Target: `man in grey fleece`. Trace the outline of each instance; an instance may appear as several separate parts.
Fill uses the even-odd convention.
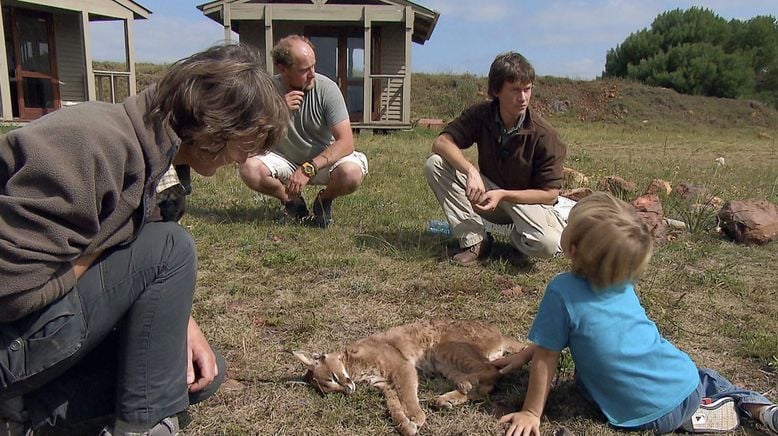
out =
[[[267,150],[284,136],[289,113],[255,51],[239,44],[209,49],[175,63],[157,85],[116,105],[92,102],[62,109],[0,137],[0,369],[0,434],[19,434],[30,428],[69,422],[102,414],[113,414],[115,423],[103,430],[105,435],[177,434],[177,413],[214,392],[224,374],[224,362],[212,349],[191,314],[197,264],[195,247],[190,235],[174,222],[151,222],[162,175],[181,164],[204,176],[211,176],[220,166],[244,162],[249,155]]]

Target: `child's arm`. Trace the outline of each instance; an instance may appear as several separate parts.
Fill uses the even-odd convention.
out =
[[[530,344],[519,352],[491,361],[491,364],[500,369],[500,374],[504,375],[520,369],[532,359],[534,353],[537,348],[536,344]]]
[[[537,346],[531,362],[529,385],[522,411],[505,415],[500,419],[500,423],[508,423],[509,426],[504,436],[514,436],[531,435],[540,436],[539,426],[542,413],[558,363],[560,352],[550,350]]]

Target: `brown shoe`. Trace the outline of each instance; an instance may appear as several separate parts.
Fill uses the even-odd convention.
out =
[[[493,239],[490,233],[487,233],[485,239],[478,243],[464,249],[459,253],[453,256],[452,259],[455,263],[461,266],[471,266],[488,257],[492,247]]]

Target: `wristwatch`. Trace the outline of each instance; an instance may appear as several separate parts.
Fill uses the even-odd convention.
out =
[[[307,161],[301,164],[301,166],[304,174],[310,178],[314,177],[317,173],[317,169],[315,165],[311,161]]]

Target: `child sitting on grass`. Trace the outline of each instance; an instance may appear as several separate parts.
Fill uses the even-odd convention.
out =
[[[595,193],[579,202],[572,210],[561,240],[563,250],[572,260],[572,271],[558,275],[547,287],[529,334],[532,344],[529,350],[495,361],[503,374],[520,368],[531,359],[529,386],[522,410],[502,417],[499,422],[508,424],[505,436],[540,435],[540,420],[562,349],[569,346],[576,370],[576,382],[583,396],[598,405],[612,426],[625,430],[652,431],[662,433],[683,429],[694,432],[729,431],[739,427],[738,415],[757,420],[778,434],[778,407],[762,395],[736,387],[716,372],[708,369],[698,370],[691,358],[662,337],[654,323],[648,318],[635,293],[633,282],[646,268],[652,255],[653,241],[646,228],[629,205],[605,193]]]

